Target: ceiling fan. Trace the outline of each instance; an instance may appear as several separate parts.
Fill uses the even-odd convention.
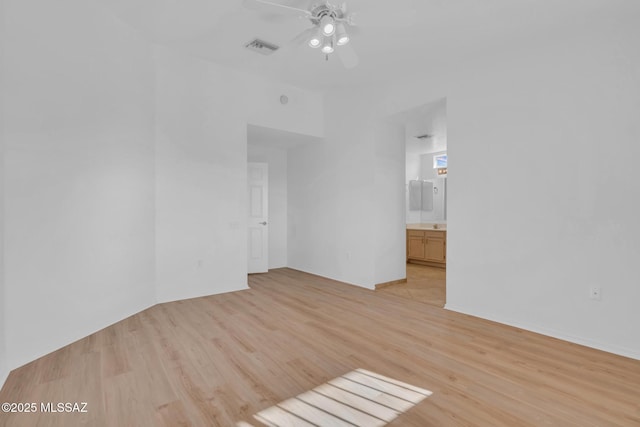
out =
[[[244,0],[243,4],[246,8],[284,15],[288,15],[308,19],[313,26],[302,32],[291,41],[292,44],[300,44],[306,41],[309,47],[320,50],[328,61],[329,55],[335,52],[346,68],[354,68],[359,63],[359,58],[350,44],[350,34],[356,34],[354,15],[348,12],[346,3],[335,5],[328,1],[312,2],[307,9],[299,8],[264,0]]]

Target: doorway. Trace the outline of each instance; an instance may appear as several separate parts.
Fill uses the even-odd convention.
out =
[[[394,295],[408,299],[440,307],[444,307],[446,300],[446,270],[440,267],[435,267],[411,263],[407,263],[407,275],[405,283],[391,285],[377,290],[377,292],[388,295]]]
[[[247,160],[248,180],[251,181],[249,164],[258,163],[266,164],[267,184],[267,190],[264,194],[264,200],[267,211],[267,219],[256,220],[248,218],[248,227],[252,226],[252,222],[259,224],[265,233],[267,243],[263,250],[267,260],[265,271],[289,266],[288,261],[289,240],[295,231],[289,223],[288,170],[288,159],[290,151],[307,144],[316,144],[322,141],[321,138],[247,123]],[[252,256],[260,253],[252,254],[252,245],[250,241],[247,252],[249,264]],[[257,242],[260,231],[255,231],[255,238]],[[259,223],[267,222],[266,227]],[[253,202],[249,200],[249,209]],[[263,263],[260,272],[265,268]]]
[[[269,202],[268,173],[268,164],[263,162],[248,162],[247,173],[248,209],[248,274],[268,272],[269,248],[269,220],[269,213],[268,206]]]
[[[446,252],[447,230],[447,168],[448,164],[447,145],[446,98],[444,98],[399,114],[405,129],[406,168],[405,173],[405,207],[407,251],[406,282],[392,284],[379,289],[381,293],[395,295],[444,308],[446,300]]]

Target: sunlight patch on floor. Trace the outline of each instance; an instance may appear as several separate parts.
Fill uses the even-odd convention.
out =
[[[430,391],[362,369],[357,369],[342,376],[329,381],[322,385],[257,413],[253,418],[270,427],[342,426],[349,427],[383,427],[411,408],[431,395]],[[250,423],[241,422],[236,424],[237,427],[252,427]]]

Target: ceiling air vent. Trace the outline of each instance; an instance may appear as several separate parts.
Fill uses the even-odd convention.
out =
[[[264,55],[269,55],[273,53],[280,47],[270,43],[269,43],[259,39],[255,39],[244,46],[247,47],[246,48]]]
[[[424,135],[420,135],[416,136],[416,138],[422,140],[427,139],[432,137],[432,135],[428,134],[422,134]]]

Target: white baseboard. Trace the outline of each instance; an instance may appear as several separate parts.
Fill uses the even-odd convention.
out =
[[[576,344],[634,359],[640,360],[640,350],[636,349],[632,349],[600,342],[585,338],[571,335],[558,330],[526,322],[522,322],[511,319],[508,319],[488,313],[480,313],[446,304],[444,308],[447,310],[469,315],[522,329]]]
[[[160,297],[156,295],[156,299],[155,304],[162,304],[192,299],[205,297],[218,295],[240,291],[249,290],[248,282],[240,285],[239,286],[221,290],[217,292],[212,293],[205,291],[198,293],[186,295],[177,295],[167,296],[165,295]]]
[[[343,279],[325,275],[314,272],[301,268],[288,266],[287,268],[312,275],[342,283],[370,290],[375,290],[375,285],[369,285],[359,284],[354,282],[350,282]]]

